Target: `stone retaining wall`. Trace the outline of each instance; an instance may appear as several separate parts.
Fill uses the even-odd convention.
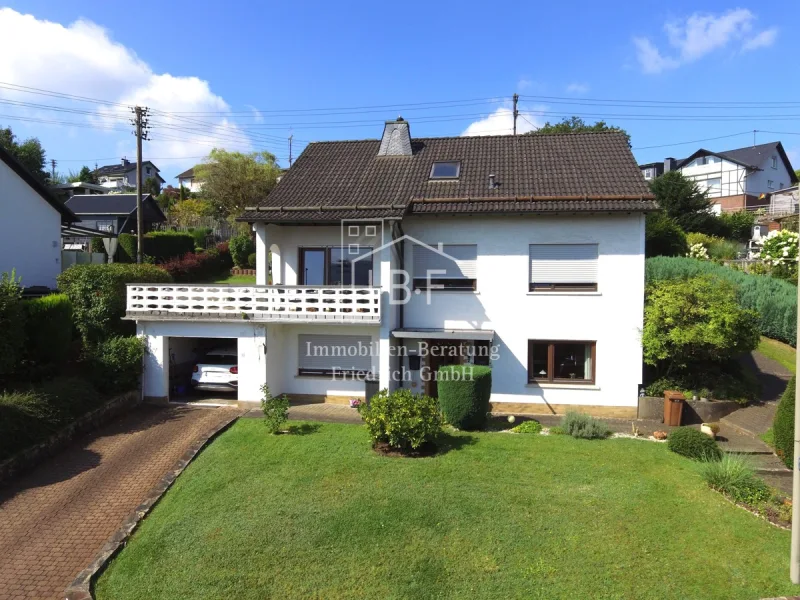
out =
[[[20,474],[33,468],[47,458],[54,455],[80,435],[94,430],[121,414],[126,412],[141,403],[142,399],[140,390],[134,390],[113,398],[102,406],[83,415],[43,442],[22,451],[0,463],[0,486]]]
[[[686,425],[714,422],[743,407],[734,401],[718,400],[705,402],[701,401],[687,400],[683,408],[681,424]],[[664,397],[639,397],[638,418],[645,419],[663,421]]]

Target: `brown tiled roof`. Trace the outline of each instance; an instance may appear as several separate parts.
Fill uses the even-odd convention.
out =
[[[412,138],[413,156],[378,156],[379,140],[310,143],[266,199],[243,214],[239,220],[279,222],[334,222],[344,218],[398,218],[407,213],[475,212],[652,210],[655,206],[649,189],[628,146],[626,135],[618,133],[583,133],[575,134],[426,138]],[[458,180],[429,180],[431,166],[434,161],[462,161]],[[489,174],[495,174],[496,188],[489,188]]]

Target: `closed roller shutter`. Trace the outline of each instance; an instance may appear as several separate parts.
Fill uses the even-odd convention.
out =
[[[529,245],[530,265],[530,282],[537,284],[588,284],[597,283],[598,275],[598,244],[553,244],[551,245]]]
[[[299,339],[299,352],[298,363],[300,371],[330,371],[334,370],[370,372],[372,368],[371,346],[372,336],[300,334]]]
[[[420,245],[414,245],[413,260],[414,278],[421,279],[426,278],[428,273],[436,271],[430,275],[435,279],[477,279],[477,246],[463,244],[442,245],[442,251],[446,256]]]

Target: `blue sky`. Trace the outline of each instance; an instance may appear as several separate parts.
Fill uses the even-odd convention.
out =
[[[7,3],[0,15],[0,106],[0,125],[10,125],[20,137],[38,136],[61,172],[134,157],[134,140],[126,123],[126,105],[137,102],[154,108],[152,141],[145,143],[145,158],[153,158],[168,182],[214,146],[245,150],[270,150],[287,163],[287,135],[294,134],[294,155],[310,140],[376,138],[382,133],[381,121],[401,114],[411,122],[413,136],[503,133],[510,128],[509,101],[514,92],[521,93],[521,131],[568,113],[621,125],[631,134],[635,155],[641,163],[687,154],[700,147],[720,150],[752,144],[754,129],[781,133],[757,133],[756,141],[782,140],[796,168],[800,168],[800,134],[800,105],[800,87],[793,58],[800,56],[800,38],[790,28],[800,15],[800,3],[673,2],[631,6],[630,2],[488,3],[469,2],[338,3],[284,2],[138,2],[27,0]],[[4,82],[109,101],[104,105],[26,93],[2,87]],[[728,138],[659,148],[648,147],[720,136]]]

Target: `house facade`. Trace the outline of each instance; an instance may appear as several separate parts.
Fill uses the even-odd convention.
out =
[[[124,233],[136,233],[137,225],[136,194],[107,194],[103,195],[89,194],[75,194],[66,202],[65,206],[80,217],[81,225],[85,227],[115,234]],[[151,231],[155,223],[164,223],[167,219],[156,202],[149,193],[142,196],[144,233]]]
[[[201,191],[203,186],[203,181],[196,177],[194,171],[194,166],[178,175],[177,178],[179,183],[179,187],[184,187],[191,193],[197,193]]]
[[[780,141],[719,152],[700,149],[685,159],[666,158],[660,170],[657,162],[639,165],[644,177],[649,180],[671,170],[678,170],[686,177],[695,181],[713,202],[713,209],[716,214],[729,211],[764,209],[768,213],[772,213],[766,196],[797,182],[797,177]]]
[[[644,214],[656,207],[622,134],[607,133],[412,139],[408,121],[387,122],[381,140],[311,143],[262,204],[249,208],[239,219],[251,224],[256,236],[257,282],[256,286],[133,285],[128,288],[128,316],[149,345],[144,374],[145,396],[170,397],[170,365],[182,363],[192,343],[180,339],[223,338],[238,344],[239,401],[258,401],[262,383],[297,400],[345,403],[378,388],[400,388],[437,395],[437,368],[458,363],[490,365],[493,369],[492,406],[495,411],[533,414],[560,413],[572,408],[607,416],[635,417],[642,372],[641,336],[644,289]]]
[[[136,188],[136,172],[137,170],[136,163],[123,158],[119,164],[102,166],[95,171],[98,182],[104,187],[113,191],[122,191]],[[166,181],[160,176],[160,170],[150,161],[142,161],[142,185],[149,178],[156,178],[162,186]]]
[[[0,146],[0,273],[15,271],[23,287],[55,289],[57,276],[61,271],[61,227],[80,220],[66,207],[40,182],[36,179],[4,149]]]

